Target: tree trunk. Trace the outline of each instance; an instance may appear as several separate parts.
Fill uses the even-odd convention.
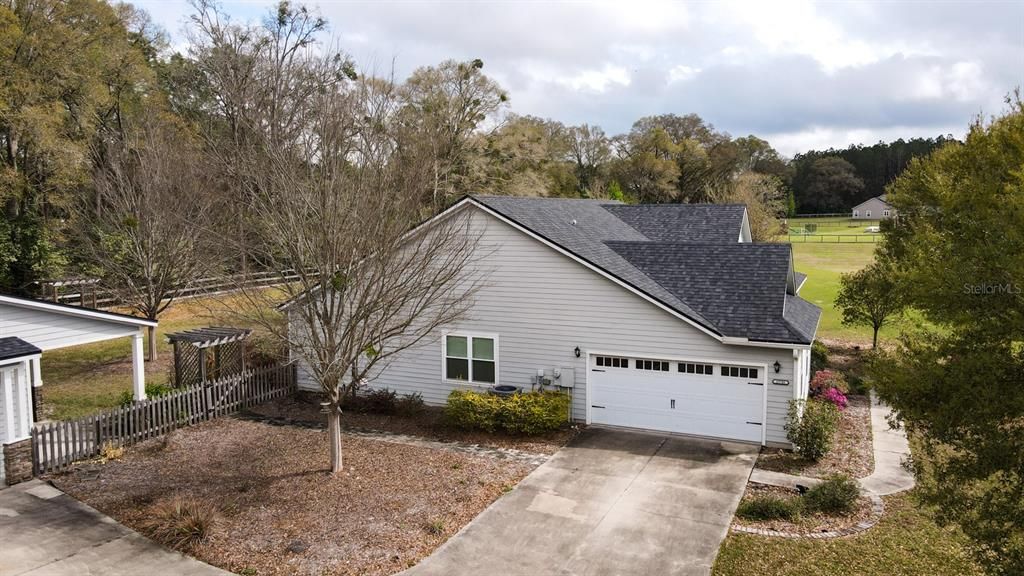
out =
[[[330,444],[331,468],[331,473],[335,474],[343,470],[341,438],[340,417],[340,410],[337,404],[331,403],[328,407],[328,433]]]
[[[157,361],[156,340],[156,328],[151,326],[147,328],[148,343],[147,341],[147,361],[152,362]]]
[[[878,335],[880,327],[881,326],[874,326],[873,329],[873,338],[872,349],[877,348]]]

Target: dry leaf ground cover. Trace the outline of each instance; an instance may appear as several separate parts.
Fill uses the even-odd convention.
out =
[[[191,427],[129,449],[122,459],[104,463],[87,461],[53,480],[59,488],[144,534],[145,521],[158,506],[175,498],[196,498],[214,510],[217,517],[208,540],[185,551],[201,560],[240,574],[394,574],[422,559],[526,475],[532,467],[519,462],[345,436],[343,440],[345,471],[337,476],[328,475],[328,442],[323,430],[280,426],[228,418]]]
[[[755,466],[759,469],[819,478],[836,473],[843,473],[855,478],[866,477],[873,472],[874,466],[870,417],[870,402],[868,396],[852,395],[848,397],[849,405],[841,414],[832,449],[823,458],[816,462],[807,460],[788,450],[764,448]]]

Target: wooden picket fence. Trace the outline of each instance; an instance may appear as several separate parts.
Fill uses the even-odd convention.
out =
[[[177,429],[220,417],[293,393],[296,389],[296,376],[294,363],[261,368],[186,388],[120,408],[70,421],[61,421],[36,424],[31,431],[34,475],[60,471],[76,461],[98,456],[106,445],[121,447],[166,434]]]

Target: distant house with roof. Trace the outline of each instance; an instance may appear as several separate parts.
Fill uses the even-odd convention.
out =
[[[853,207],[852,214],[852,219],[869,220],[878,220],[890,218],[896,215],[896,209],[886,201],[886,195],[885,194],[871,198]]]

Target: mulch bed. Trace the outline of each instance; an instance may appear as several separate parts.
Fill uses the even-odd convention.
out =
[[[836,473],[843,473],[855,478],[862,478],[872,474],[874,467],[869,397],[861,395],[852,395],[848,397],[849,405],[842,413],[832,450],[817,462],[805,460],[793,451],[767,448],[763,449],[755,465],[758,469],[819,478]]]
[[[509,448],[537,454],[554,454],[580,431],[581,425],[575,425],[544,435],[520,437],[482,432],[458,430],[446,425],[442,408],[426,407],[422,413],[412,416],[372,414],[346,410],[342,416],[342,427],[350,429],[379,431],[425,437],[436,440],[458,442],[500,448]],[[326,425],[326,415],[322,413],[316,396],[304,394],[285,398],[260,405],[250,410],[254,414],[288,421]]]
[[[191,427],[132,447],[121,460],[80,464],[52,480],[61,489],[140,532],[156,506],[179,496],[195,498],[212,508],[217,518],[208,540],[185,551],[203,561],[240,574],[353,574],[380,575],[398,573],[426,556],[531,471],[530,464],[347,436],[343,437],[344,472],[329,475],[329,450],[326,433],[318,429],[283,426],[226,418]]]
[[[867,496],[861,496],[854,511],[847,516],[832,516],[819,513],[810,514],[802,513],[799,519],[793,522],[782,520],[750,521],[736,516],[733,521],[734,525],[747,527],[758,528],[793,534],[808,535],[827,532],[836,532],[855,526],[861,522],[869,520],[872,516],[872,502]],[[741,501],[746,501],[758,496],[776,496],[784,498],[800,498],[799,491],[792,489],[750,482]]]

